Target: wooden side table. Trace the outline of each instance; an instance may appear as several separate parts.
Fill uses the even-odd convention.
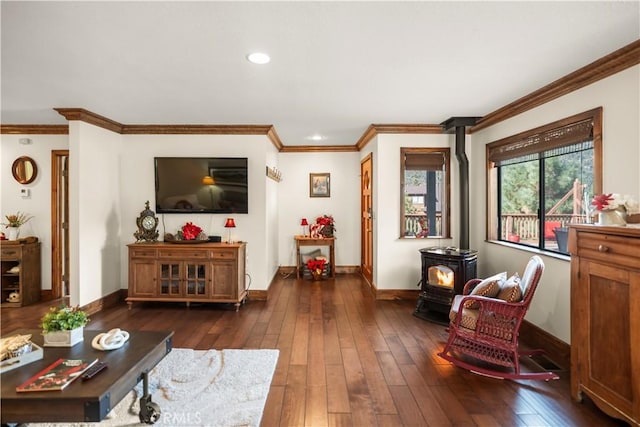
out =
[[[335,278],[335,250],[334,252],[335,237],[325,238],[312,238],[307,236],[295,235],[294,237],[296,244],[296,268],[297,278],[301,278],[302,274],[302,270],[300,252],[300,246],[329,246],[329,255],[330,277]]]

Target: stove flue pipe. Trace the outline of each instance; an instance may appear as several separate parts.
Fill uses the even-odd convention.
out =
[[[459,218],[460,224],[459,231],[460,235],[458,245],[459,249],[469,249],[469,218],[470,214],[469,199],[469,166],[468,159],[466,155],[466,126],[473,126],[480,117],[453,117],[440,124],[446,133],[452,133],[455,128],[455,151],[459,166],[459,197],[460,209]]]
[[[470,213],[469,202],[469,165],[465,150],[465,126],[456,126],[455,131],[456,138],[455,151],[459,165],[460,195],[459,193],[460,219],[460,231],[459,248],[464,249],[469,249],[469,217]]]

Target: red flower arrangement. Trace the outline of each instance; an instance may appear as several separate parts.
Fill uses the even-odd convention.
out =
[[[316,218],[316,223],[320,225],[329,226],[333,226],[334,224],[334,220],[332,216],[328,215],[324,215]]]
[[[321,274],[324,268],[326,261],[325,259],[309,259],[306,264],[308,269],[313,273],[314,272],[319,275]]]
[[[185,240],[195,240],[198,236],[203,230],[198,226],[192,223],[192,222],[188,222],[182,227],[181,231],[182,237]]]
[[[336,231],[334,218],[330,215],[324,215],[316,218],[316,229],[319,234],[324,237],[333,237],[334,232]]]
[[[614,202],[614,198],[612,193],[608,194],[595,195],[591,204],[599,211],[610,209],[610,202]]]
[[[595,195],[591,203],[597,211],[605,211],[622,209],[628,214],[635,214],[640,213],[640,206],[636,200],[631,196],[626,194],[612,193]]]

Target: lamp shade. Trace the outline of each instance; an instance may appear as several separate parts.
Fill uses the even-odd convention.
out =
[[[306,218],[302,218],[301,223],[300,225],[305,226],[309,225],[307,220]]]
[[[205,185],[215,185],[215,179],[211,176],[207,176],[209,175],[202,177],[202,184]]]
[[[233,218],[227,218],[224,227],[227,228],[235,228],[236,226],[235,222]]]

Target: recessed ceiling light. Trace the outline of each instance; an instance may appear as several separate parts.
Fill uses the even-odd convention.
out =
[[[315,134],[307,137],[305,138],[308,140],[317,141],[321,141],[327,138],[323,136],[318,134]]]
[[[270,58],[267,54],[259,52],[255,52],[247,55],[247,60],[252,63],[261,65],[266,64],[270,62]]]

